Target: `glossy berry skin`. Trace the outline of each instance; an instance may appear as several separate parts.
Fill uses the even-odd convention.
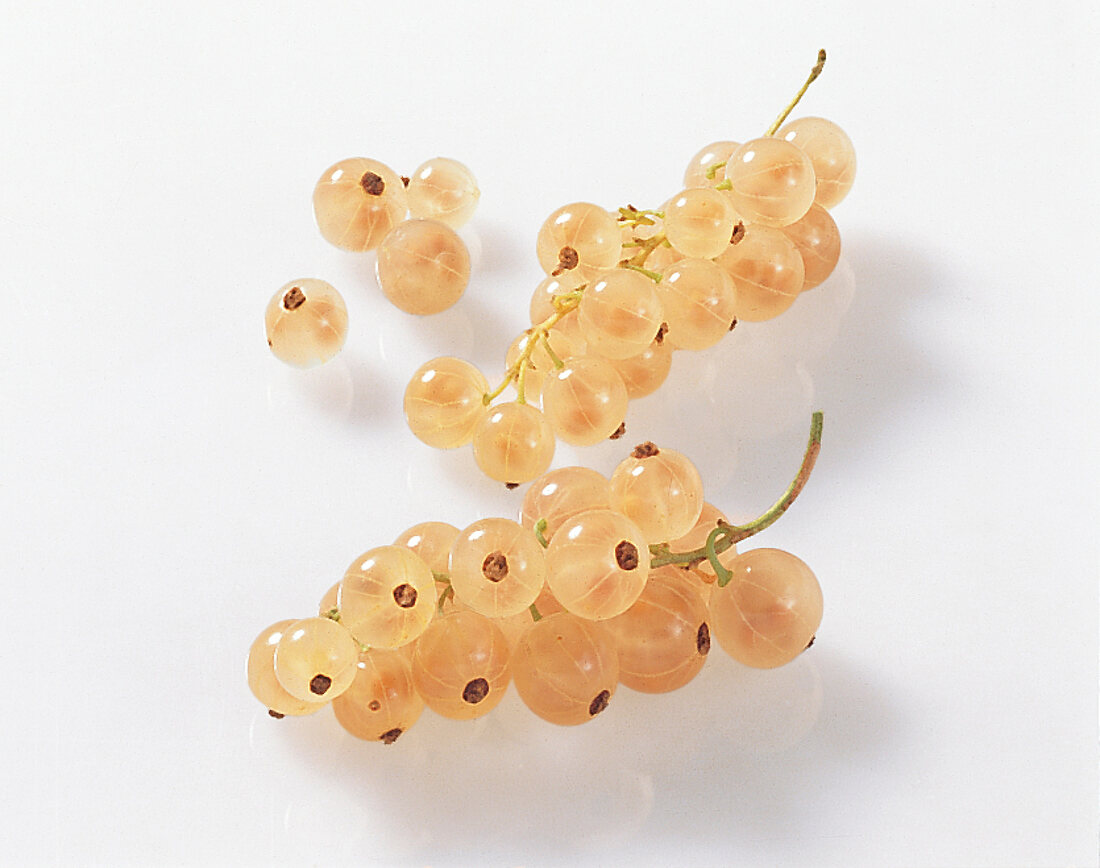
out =
[[[823,600],[819,583],[810,568],[796,556],[777,549],[753,549],[738,556],[730,566],[733,576],[727,587],[714,589],[709,606],[714,637],[728,654],[746,665],[758,668],[773,668],[788,663],[801,653],[815,636],[822,618]]]
[[[565,520],[590,509],[608,508],[609,482],[602,474],[589,468],[577,466],[569,466],[550,471],[534,481],[525,494],[521,509],[520,524],[531,531],[540,519],[547,521],[544,536],[548,541]]]
[[[725,166],[720,166],[710,179],[706,177],[708,169],[715,164],[724,162],[740,147],[740,143],[731,141],[716,141],[703,147],[693,156],[686,169],[684,179],[684,188],[715,186],[725,178]]]
[[[332,703],[336,719],[347,732],[360,739],[392,744],[417,721],[424,707],[424,702],[415,689],[409,659],[400,650],[372,649],[360,653],[353,682],[345,692]]]
[[[435,620],[417,643],[412,665],[413,678],[417,691],[432,710],[448,718],[463,720],[479,717],[491,711],[502,699],[510,681],[509,646],[502,632],[489,618],[472,611],[457,611]]]
[[[407,198],[403,182],[393,170],[379,161],[365,158],[351,158],[340,161],[327,169],[316,184],[313,195],[314,214],[322,236],[335,246],[352,251],[375,250],[387,234],[405,218],[407,211]]]
[[[435,612],[437,597],[434,575],[426,563],[406,547],[393,545],[374,548],[359,556],[349,566],[341,583],[338,599],[341,620],[360,643],[372,647],[396,648],[413,641],[426,629]]]
[[[578,283],[590,281],[603,271],[616,266],[622,255],[621,231],[617,221],[604,209],[592,203],[579,202],[563,206],[552,213],[539,230],[536,245],[537,258],[546,274],[570,282],[574,286]]]
[[[686,258],[664,269],[657,290],[664,312],[664,321],[669,326],[665,339],[677,348],[695,351],[706,349],[718,343],[727,333],[734,318],[735,296],[732,281],[724,270],[709,259]],[[727,242],[718,253],[724,252]]]
[[[817,117],[804,117],[789,122],[779,130],[776,137],[799,147],[811,161],[816,179],[815,202],[825,208],[830,209],[843,200],[853,185],[856,171],[856,157],[853,144],[845,132],[833,122]]]
[[[397,307],[409,314],[428,315],[439,313],[453,306],[465,292],[470,278],[470,257],[465,244],[450,226],[436,220],[416,219],[403,221],[387,234],[378,247],[376,270],[378,282],[386,296]]]
[[[672,198],[665,207],[665,229],[668,241],[675,250],[687,257],[706,259],[718,256],[729,242],[735,226],[741,218],[726,195],[708,187],[687,188]]]
[[[459,528],[445,522],[429,521],[417,524],[407,529],[394,540],[394,545],[407,548],[423,560],[433,572],[447,573],[450,550],[460,532]]]
[[[656,391],[666,380],[670,372],[672,360],[672,345],[668,340],[659,341],[654,340],[643,352],[629,358],[609,360],[621,377],[626,388],[628,398],[633,399],[644,397]]]
[[[314,696],[310,699],[301,699],[290,694],[279,682],[275,674],[274,663],[275,650],[287,628],[296,622],[293,618],[277,622],[260,633],[250,648],[247,664],[247,677],[249,686],[253,694],[275,717],[309,715],[325,706],[324,697]]]
[[[475,177],[468,167],[458,161],[442,157],[436,157],[420,165],[412,174],[407,189],[408,206],[412,217],[439,220],[455,230],[469,221],[476,209],[480,194]]]
[[[695,525],[703,506],[703,483],[697,470],[687,457],[673,449],[657,449],[653,444],[644,444],[617,466],[611,477],[610,501],[611,507],[634,521],[648,540],[667,542],[683,536]]]
[[[546,571],[544,551],[532,532],[516,522],[503,518],[487,518],[478,521],[464,529],[455,540],[449,556],[449,574],[455,597],[472,610],[491,618],[502,618],[524,611],[532,604],[544,586]]]
[[[827,210],[816,202],[802,219],[780,230],[793,242],[800,254],[804,264],[804,279],[802,291],[814,288],[826,280],[834,270],[841,252],[841,241],[839,231],[835,222]]]
[[[483,472],[492,479],[509,484],[520,484],[533,480],[546,471],[552,460],[555,447],[555,439],[549,423],[539,409],[528,404],[505,402],[491,407],[481,418],[475,430],[472,442],[475,460]]]
[[[487,410],[482,398],[489,390],[489,385],[483,374],[473,365],[463,360],[452,357],[441,357],[428,361],[416,371],[406,387],[403,400],[405,416],[410,429],[418,439],[430,446],[443,449],[456,448],[472,441],[475,428]]]
[[[275,648],[274,670],[280,685],[295,698],[306,701],[328,701],[340,695],[353,682],[359,649],[347,628],[338,622],[322,617],[311,617],[294,622],[287,626]]]
[[[567,443],[580,446],[593,445],[611,436],[623,423],[629,400],[626,386],[612,362],[596,356],[580,356],[567,359],[563,368],[553,371],[543,383],[542,398],[544,412],[556,435]]]
[[[628,517],[608,509],[596,509],[579,513],[566,520],[554,534],[546,551],[548,587],[564,608],[577,615],[592,620],[602,620],[613,617],[628,609],[642,592],[649,572],[650,555],[644,534]]]
[[[298,367],[309,367],[326,362],[340,351],[347,336],[348,316],[344,299],[334,287],[322,280],[311,278],[302,278],[288,283],[278,290],[269,302],[265,312],[265,328],[268,344],[275,356],[285,363]]]
[[[625,359],[643,352],[653,340],[663,320],[663,310],[652,280],[636,271],[625,269],[614,269],[604,273],[587,287],[577,309],[581,331],[588,345],[589,351],[609,359]]]
[[[685,582],[654,570],[641,596],[628,610],[605,623],[616,640],[619,656],[619,681],[631,689],[649,693],[669,692],[685,685],[701,670],[710,648],[710,637],[707,608],[698,592]]]
[[[738,321],[762,321],[774,318],[785,311],[795,302],[805,283],[805,268],[802,257],[792,240],[779,229],[755,225],[749,227],[738,242],[730,245],[715,261],[731,277],[735,292],[734,310]]]
[[[605,710],[617,687],[619,672],[617,652],[612,639],[603,626],[562,611],[545,617],[530,626],[520,639],[512,656],[512,670],[518,694],[530,710],[543,719],[559,725],[578,725],[589,721]]]
[[[725,174],[732,187],[727,193],[734,207],[746,223],[776,227],[785,226],[801,218],[813,203],[816,191],[816,181],[812,162],[798,147],[777,137],[763,137],[745,142],[729,159]]]

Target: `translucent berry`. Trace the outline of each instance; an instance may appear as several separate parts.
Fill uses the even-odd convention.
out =
[[[295,698],[306,701],[329,701],[345,691],[354,679],[359,648],[348,629],[340,623],[324,617],[311,617],[294,622],[287,626],[275,647],[274,670],[280,685]]]
[[[681,537],[693,528],[701,512],[704,501],[702,480],[696,468],[686,456],[674,450],[660,448],[648,442],[641,445],[617,466],[611,477],[610,501],[611,508],[630,518],[637,525],[648,540],[667,542]]]
[[[805,278],[805,269],[802,257],[792,241],[779,229],[755,225],[749,227],[737,243],[731,244],[715,261],[731,278],[735,291],[735,315],[739,321],[763,321],[779,315],[792,305],[802,290]]]
[[[427,362],[418,369],[407,385],[404,396],[404,412],[410,429],[418,439],[432,447],[446,449],[465,445],[471,441],[475,428],[487,410],[482,397],[489,391],[489,385],[483,374],[469,362],[452,357],[440,357]]]
[[[470,609],[491,618],[507,617],[526,610],[534,601],[544,586],[546,571],[544,550],[532,532],[516,522],[503,518],[485,518],[474,523],[462,531],[453,544],[449,560],[450,579],[456,598],[467,605]]]
[[[346,571],[339,593],[339,608],[342,621],[360,643],[373,647],[395,648],[414,640],[424,631],[434,615],[437,599],[434,576],[426,563],[405,546],[390,545],[372,549],[355,559]]]
[[[532,530],[540,519],[547,521],[544,536],[548,541],[564,521],[581,512],[593,509],[608,508],[609,498],[609,480],[598,472],[585,467],[569,466],[550,471],[536,480],[526,492],[522,506],[520,521],[523,527]]]
[[[726,180],[731,182],[733,188],[727,192],[735,209],[747,223],[777,227],[787,225],[803,217],[814,200],[816,184],[813,166],[810,160],[798,147],[777,137],[763,137],[744,143],[730,158],[725,171]]]
[[[796,556],[777,549],[754,549],[739,555],[731,564],[732,579],[726,587],[714,589],[709,605],[714,636],[725,651],[740,662],[758,668],[773,668],[790,662],[806,648],[814,637],[822,619],[823,600],[820,586],[810,568]]]
[[[603,626],[565,612],[544,617],[530,626],[519,640],[512,657],[512,670],[518,694],[529,709],[544,720],[560,725],[575,725],[587,722],[605,710],[617,687],[619,672],[617,651],[614,642]]]
[[[332,703],[337,720],[344,729],[357,738],[391,744],[415,723],[423,710],[424,702],[416,691],[413,682],[410,662],[403,652],[384,649],[374,649],[360,653],[355,677],[350,687]]]
[[[662,336],[660,341],[654,340],[647,348],[637,355],[624,359],[615,359],[609,360],[623,380],[629,399],[641,398],[654,392],[665,382],[670,371],[672,360],[672,344]]]
[[[706,259],[718,256],[729,243],[735,226],[742,217],[731,204],[728,197],[708,187],[687,188],[672,198],[666,206],[665,227],[667,237],[672,247],[685,256]]]
[[[388,299],[400,309],[410,314],[427,315],[438,313],[452,306],[465,292],[470,276],[470,258],[465,243],[448,225],[435,220],[414,219],[402,222],[386,235],[379,246],[376,267],[378,282]]]
[[[619,681],[629,688],[648,693],[663,693],[677,689],[690,681],[702,668],[710,648],[710,635],[707,609],[699,594],[684,582],[654,571],[637,601],[623,613],[605,623],[615,639],[619,654]]]
[[[536,249],[538,260],[546,274],[567,280],[571,278],[583,283],[592,280],[601,272],[617,265],[622,255],[621,232],[618,222],[604,209],[595,204],[581,202],[560,207],[546,219],[538,234]]]
[[[578,307],[579,324],[590,351],[610,359],[628,358],[643,352],[653,340],[663,320],[663,311],[653,281],[637,271],[626,269],[615,269],[605,273],[587,287]]]
[[[852,142],[842,129],[833,122],[817,117],[806,117],[791,121],[779,130],[776,137],[799,147],[811,161],[816,179],[815,202],[825,208],[830,209],[845,197],[853,184],[856,170],[856,157]]]
[[[482,716],[492,710],[503,698],[510,680],[509,647],[503,633],[489,618],[472,611],[458,611],[437,619],[418,640],[413,658],[412,672],[417,691],[431,709],[443,716],[454,719],[470,719]]]
[[[406,530],[394,540],[394,545],[407,548],[423,560],[433,572],[447,573],[450,550],[460,532],[458,528],[446,522],[429,521],[414,525]]]
[[[595,356],[581,356],[567,359],[563,368],[553,371],[543,385],[542,399],[544,412],[556,435],[567,443],[580,446],[593,445],[609,437],[617,431],[623,423],[629,400],[625,384],[612,362]]]
[[[438,157],[429,160],[419,166],[410,177],[407,192],[409,210],[412,217],[437,220],[457,229],[471,218],[477,206],[480,194],[474,175],[465,165],[453,159]]]
[[[723,163],[740,147],[740,143],[729,141],[717,141],[705,146],[693,156],[685,171],[684,178],[684,188],[715,186],[725,178],[725,167],[720,165],[708,179],[706,172],[718,163]]]
[[[275,649],[288,627],[295,623],[294,619],[278,621],[260,633],[250,648],[247,665],[248,684],[253,694],[268,710],[273,717],[310,715],[324,706],[324,697],[311,695],[310,699],[300,699],[287,692],[277,679],[274,667]]]
[[[339,162],[329,168],[318,181],[313,194],[313,204],[316,221],[323,237],[335,246],[354,251],[374,250],[390,230],[406,218],[407,198],[403,182],[393,170],[381,162],[365,158],[350,158]]]
[[[802,291],[816,287],[826,280],[834,269],[839,259],[841,247],[840,234],[835,222],[827,210],[816,202],[803,218],[785,227],[781,231],[793,242],[803,261],[804,269],[804,280]]]
[[[733,284],[726,272],[709,259],[686,258],[664,269],[661,280],[657,287],[668,329],[665,339],[678,348],[697,351],[711,347],[727,334],[734,316],[735,300]]]
[[[624,515],[609,509],[598,509],[582,512],[564,521],[554,534],[547,549],[547,583],[552,593],[565,609],[584,618],[601,620],[613,617],[629,608],[641,593],[648,576],[650,557],[647,540],[637,525]]]
[[[265,325],[268,345],[279,360],[298,367],[308,367],[328,361],[343,347],[347,333],[348,316],[344,300],[334,287],[320,279],[304,278],[286,283],[271,299],[265,312]]]
[[[555,439],[548,421],[539,409],[529,404],[506,402],[491,407],[481,418],[475,430],[472,442],[475,460],[484,473],[494,480],[508,484],[520,484],[533,480],[549,468],[555,449]]]
[[[529,308],[531,326],[539,325],[556,312],[553,299],[570,291],[575,287],[566,284],[561,278],[547,277],[538,284],[531,297]],[[579,351],[583,351],[584,342],[580,332],[576,311],[572,310],[554,324],[552,335],[564,335],[580,345]]]

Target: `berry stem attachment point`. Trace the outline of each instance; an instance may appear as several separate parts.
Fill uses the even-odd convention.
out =
[[[651,270],[647,269],[640,265],[636,265],[628,263],[623,268],[637,271],[657,283],[661,283],[662,275]]]
[[[713,180],[716,176],[718,171],[724,168],[728,162],[726,159],[712,164],[706,169],[705,176],[707,180]]]
[[[650,567],[654,568],[668,564],[689,565],[705,560],[709,560],[718,578],[718,586],[725,586],[730,581],[731,575],[718,561],[718,556],[734,545],[760,532],[775,523],[788,509],[803,489],[813,469],[820,451],[823,422],[823,413],[817,410],[812,416],[809,440],[798,472],[782,496],[765,512],[748,524],[737,526],[722,524],[711,531],[704,546],[687,552],[669,552],[667,544],[650,545],[650,552],[652,556]]]
[[[817,58],[817,62],[811,71],[807,79],[798,92],[765,133],[765,136],[773,136],[796,106],[811,84],[821,74],[826,58],[826,53],[824,49],[820,49]]]
[[[439,594],[437,605],[437,614],[442,614],[446,602],[454,597],[454,592],[453,585],[448,583],[447,587]]]
[[[638,246],[638,251],[632,256],[621,264],[622,267],[642,267],[648,257],[655,249],[666,241],[666,235],[662,232],[642,241]]]
[[[545,537],[545,532],[547,528],[547,522],[545,518],[540,518],[534,528],[534,534],[537,540],[544,549],[549,546],[549,542]]]
[[[555,312],[538,324],[527,330],[528,340],[516,361],[506,370],[503,380],[492,392],[486,393],[482,396],[483,405],[489,406],[513,381],[517,384],[517,403],[526,403],[523,391],[523,377],[533,351],[541,341],[549,348],[549,334],[552,328],[564,317],[578,306],[583,295],[585,285],[554,298]],[[560,360],[555,358],[556,365]]]
[[[565,364],[553,349],[549,342],[549,336],[548,332],[540,332],[540,338],[547,353],[551,359],[556,369],[560,370],[564,368]]]

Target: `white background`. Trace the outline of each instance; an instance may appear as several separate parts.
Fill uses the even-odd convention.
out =
[[[13,864],[708,865],[1088,865],[1097,862],[1097,243],[1097,13],[1094,3],[837,3],[666,3],[5,3],[0,34],[0,569],[3,575],[0,861]],[[535,720],[512,693],[490,717],[463,725],[429,713],[393,747],[357,742],[326,714],[273,722],[246,690],[243,660],[252,637],[273,620],[307,615],[353,557],[425,519],[465,525],[484,515],[514,515],[522,496],[479,477],[468,450],[433,452],[404,430],[399,397],[413,369],[436,354],[461,354],[496,377],[539,275],[532,248],[539,223],[557,205],[580,200],[654,207],[677,190],[685,162],[706,141],[760,135],[797,87],[823,45],[830,61],[796,114],[823,114],[847,129],[860,153],[856,188],[834,212],[846,246],[838,275],[772,325],[739,331],[709,353],[677,355],[668,385],[630,408],[628,441],[651,439],[692,454],[708,482],[708,498],[738,518],[766,508],[796,469],[813,406],[826,411],[823,457],[799,504],[758,542],[793,550],[813,566],[826,592],[826,616],[812,651],[781,671],[750,672],[716,651],[696,682],[666,697],[619,691],[605,715],[577,730]],[[478,257],[469,293],[447,314],[418,320],[390,308],[373,282],[372,260],[331,249],[313,227],[309,191],[330,162],[362,153],[408,173],[429,156],[455,156],[477,173],[483,198],[466,236]],[[281,366],[263,344],[262,309],[279,285],[299,276],[322,276],[344,292],[352,318],[348,346],[332,365],[304,375]],[[610,473],[625,444],[557,453]]]

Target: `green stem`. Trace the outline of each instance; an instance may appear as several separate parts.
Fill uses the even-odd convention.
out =
[[[549,542],[544,535],[547,528],[547,522],[545,518],[540,518],[533,529],[537,540],[543,548],[547,548],[549,546]]]
[[[663,275],[638,265],[627,263],[623,267],[627,269],[634,270],[642,274],[652,280],[656,283],[660,283]]]
[[[548,332],[541,332],[540,336],[547,354],[551,359],[556,369],[560,370],[565,367],[564,363],[560,357],[555,352],[550,344]]]
[[[442,614],[445,603],[450,599],[454,597],[454,592],[453,585],[448,583],[447,587],[440,593],[437,605],[437,614]]]
[[[705,545],[687,552],[669,552],[666,544],[651,545],[651,568],[672,564],[688,566],[707,560],[712,564],[718,577],[718,585],[723,586],[729,582],[731,575],[718,561],[718,556],[734,545],[760,532],[770,526],[782,516],[796,499],[806,484],[816,462],[820,449],[823,424],[823,413],[817,410],[812,416],[810,436],[799,471],[782,496],[766,511],[750,523],[738,526],[722,524],[710,532]]]
[[[773,136],[786,119],[790,113],[794,109],[813,81],[821,74],[826,58],[826,51],[822,48],[818,53],[817,62],[810,72],[809,76],[798,92],[765,133],[765,136]]]
[[[534,622],[539,621],[543,617],[539,611],[535,603],[532,603],[528,608]]]

